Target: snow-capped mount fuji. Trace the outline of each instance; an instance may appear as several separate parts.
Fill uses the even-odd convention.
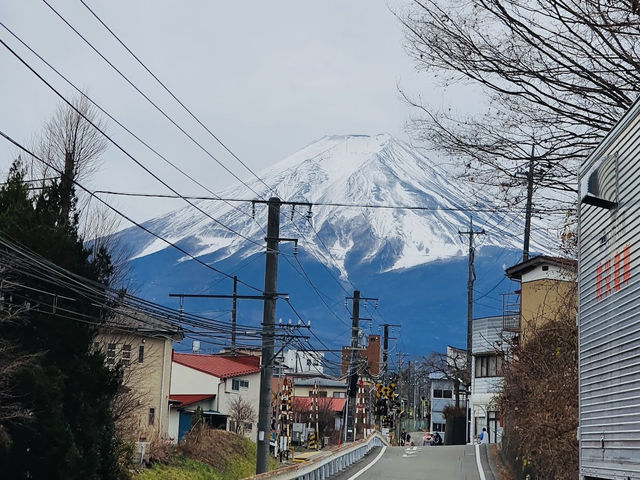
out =
[[[467,238],[460,238],[458,230],[468,228],[470,214],[476,228],[484,227],[488,233],[477,242],[476,265],[476,315],[501,314],[501,293],[511,290],[504,276],[504,267],[517,263],[521,257],[521,238],[511,232],[522,232],[523,220],[511,214],[490,211],[491,197],[481,198],[467,185],[415,149],[387,134],[372,135],[337,135],[323,137],[255,176],[218,194],[225,199],[244,199],[248,201],[200,200],[191,205],[145,222],[144,226],[206,262],[259,288],[263,281],[267,209],[265,204],[250,201],[277,196],[284,201],[311,202],[311,224],[307,220],[305,207],[282,206],[280,237],[299,238],[297,262],[291,261],[292,246],[282,243],[279,266],[278,291],[289,293],[299,313],[316,324],[315,331],[336,348],[348,338],[348,314],[340,308],[346,291],[356,287],[366,295],[380,297],[380,311],[386,320],[405,325],[401,350],[422,355],[450,344],[464,347],[466,316]],[[130,254],[134,288],[141,297],[176,307],[168,293],[230,293],[230,285],[220,284],[221,278],[156,238],[132,227],[115,235]],[[253,301],[240,306],[245,322],[260,323],[261,309]],[[189,304],[190,311],[211,315],[228,305],[203,302]],[[547,251],[539,245],[553,245],[553,238],[532,237],[532,250]],[[277,316],[292,317],[291,311],[279,304]],[[345,316],[344,325],[337,322],[336,314]],[[422,207],[418,208],[378,208],[374,207]],[[331,313],[326,304],[334,305]]]
[[[276,194],[283,200],[312,203],[312,225],[306,225],[306,212],[300,208],[290,216],[290,207],[282,206],[282,236],[300,238],[300,248],[332,268],[339,267],[341,276],[347,277],[350,269],[363,263],[374,264],[377,271],[382,272],[411,267],[467,254],[457,230],[469,224],[469,213],[465,208],[481,210],[491,204],[490,199],[476,199],[466,184],[457,181],[429,159],[387,133],[373,136],[359,135],[337,135],[323,137],[259,174],[260,180],[251,177],[244,185],[237,185],[221,193],[220,197],[236,199],[268,198]],[[212,254],[219,261],[237,254],[243,259],[264,250],[264,211],[251,204],[201,200],[195,203],[219,223],[189,206],[147,222],[146,227],[173,242],[188,243],[192,254],[199,256]],[[507,223],[513,228],[514,218],[483,211],[474,211],[473,216],[476,225],[490,227],[491,232],[481,245],[518,249],[521,244],[520,240],[498,226]],[[169,247],[163,241],[140,235],[130,229],[122,233],[123,240],[134,234],[133,258],[140,258]],[[369,208],[342,206],[325,206],[334,203],[343,205],[410,206],[427,209]]]

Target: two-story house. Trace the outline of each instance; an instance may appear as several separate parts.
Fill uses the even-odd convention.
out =
[[[171,375],[171,365],[172,343],[183,339],[182,329],[161,319],[140,312],[124,309],[105,321],[94,340],[94,347],[104,353],[107,366],[121,365],[123,373],[123,387],[114,400],[114,412],[118,430],[127,440],[142,442],[165,438],[168,424],[168,411]]]
[[[502,435],[502,428],[496,403],[496,397],[501,393],[503,385],[503,376],[502,369],[504,358],[504,349],[508,348],[508,339],[516,333],[503,332],[504,316],[493,316],[474,319],[472,323],[472,343],[471,394],[469,398],[470,424],[470,438],[473,439],[483,428],[487,428],[490,443],[500,442]]]
[[[234,401],[240,398],[254,408],[255,418],[251,421],[245,421],[241,429],[246,436],[256,441],[257,435],[257,417],[259,401],[260,379],[260,356],[237,354],[221,354],[213,355],[186,353],[174,353],[172,360],[173,371],[170,390],[171,408],[169,420],[169,437],[175,441],[183,437],[190,428],[191,417],[198,406],[202,408],[207,423],[216,428],[223,428],[230,431],[235,431],[233,409]]]

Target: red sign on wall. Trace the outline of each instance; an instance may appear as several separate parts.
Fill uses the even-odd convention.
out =
[[[622,287],[628,283],[630,278],[630,247],[627,243],[623,248],[621,252],[616,252],[613,257],[606,260],[596,267],[596,299],[599,301],[615,292],[619,291]]]

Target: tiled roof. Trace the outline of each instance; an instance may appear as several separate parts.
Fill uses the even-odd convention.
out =
[[[319,408],[323,409],[327,407],[327,402],[330,409],[335,412],[340,412],[344,410],[345,405],[347,398],[342,398],[320,397],[319,400]],[[308,397],[295,396],[293,399],[293,411],[305,411],[311,409],[311,404],[312,398]]]
[[[260,371],[260,358],[252,355],[216,355],[173,353],[173,361],[179,364],[201,371],[222,379],[244,375],[256,373]]]
[[[193,394],[173,394],[169,396],[169,400],[179,403],[178,407],[183,407],[205,400],[216,397],[214,394],[199,394],[201,395]]]

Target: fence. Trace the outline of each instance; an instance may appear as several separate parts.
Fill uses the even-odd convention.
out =
[[[323,480],[338,473],[354,463],[362,459],[372,448],[379,447],[386,445],[386,441],[379,433],[375,433],[366,439],[343,446],[332,451],[323,456],[316,458],[302,464],[293,465],[269,472],[250,477],[246,480]]]

